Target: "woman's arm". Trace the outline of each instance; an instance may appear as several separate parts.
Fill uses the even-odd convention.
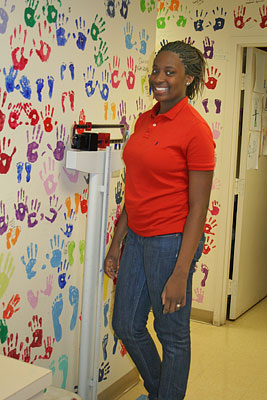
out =
[[[186,303],[186,291],[189,269],[203,232],[209,201],[213,175],[213,171],[189,171],[189,210],[184,229],[182,242],[178,258],[173,272],[166,284],[162,293],[162,302],[164,306],[163,313],[171,313],[177,311],[177,304],[180,304],[182,308]]]
[[[122,241],[126,234],[128,230],[128,217],[124,206],[118,223],[116,227],[114,235],[108,252],[104,262],[104,270],[107,275],[112,279],[116,278],[121,246]]]

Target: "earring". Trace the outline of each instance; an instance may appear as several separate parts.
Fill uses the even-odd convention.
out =
[[[186,85],[189,86],[190,84],[190,82],[187,82]]]

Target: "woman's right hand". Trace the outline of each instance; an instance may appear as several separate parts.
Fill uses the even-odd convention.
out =
[[[112,279],[116,278],[117,276],[119,264],[119,260],[121,248],[119,245],[111,245],[111,246],[105,259],[104,264],[104,270],[107,276]]]

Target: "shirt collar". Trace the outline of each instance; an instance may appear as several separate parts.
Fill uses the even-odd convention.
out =
[[[186,96],[167,112],[163,114],[158,114],[157,116],[157,112],[159,111],[160,106],[160,102],[158,102],[154,105],[152,109],[151,116],[153,119],[159,116],[163,116],[171,120],[175,118],[178,113],[183,109],[186,104],[188,104],[188,97]]]

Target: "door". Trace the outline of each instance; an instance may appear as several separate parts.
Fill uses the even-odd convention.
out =
[[[234,224],[234,236],[231,272],[229,318],[236,319],[246,311],[267,295],[267,259],[266,255],[267,245],[267,156],[258,155],[258,148],[261,144],[260,121],[261,114],[258,105],[259,98],[262,102],[263,95],[255,93],[255,90],[259,91],[257,84],[257,70],[263,69],[262,63],[265,59],[265,79],[267,79],[267,53],[261,50],[253,48],[244,48],[243,67],[245,72],[241,89],[241,102],[239,133],[239,150],[237,158],[235,204],[236,213]],[[258,162],[258,169],[248,169],[248,165],[256,167]],[[257,54],[261,54],[263,58],[259,61]]]

